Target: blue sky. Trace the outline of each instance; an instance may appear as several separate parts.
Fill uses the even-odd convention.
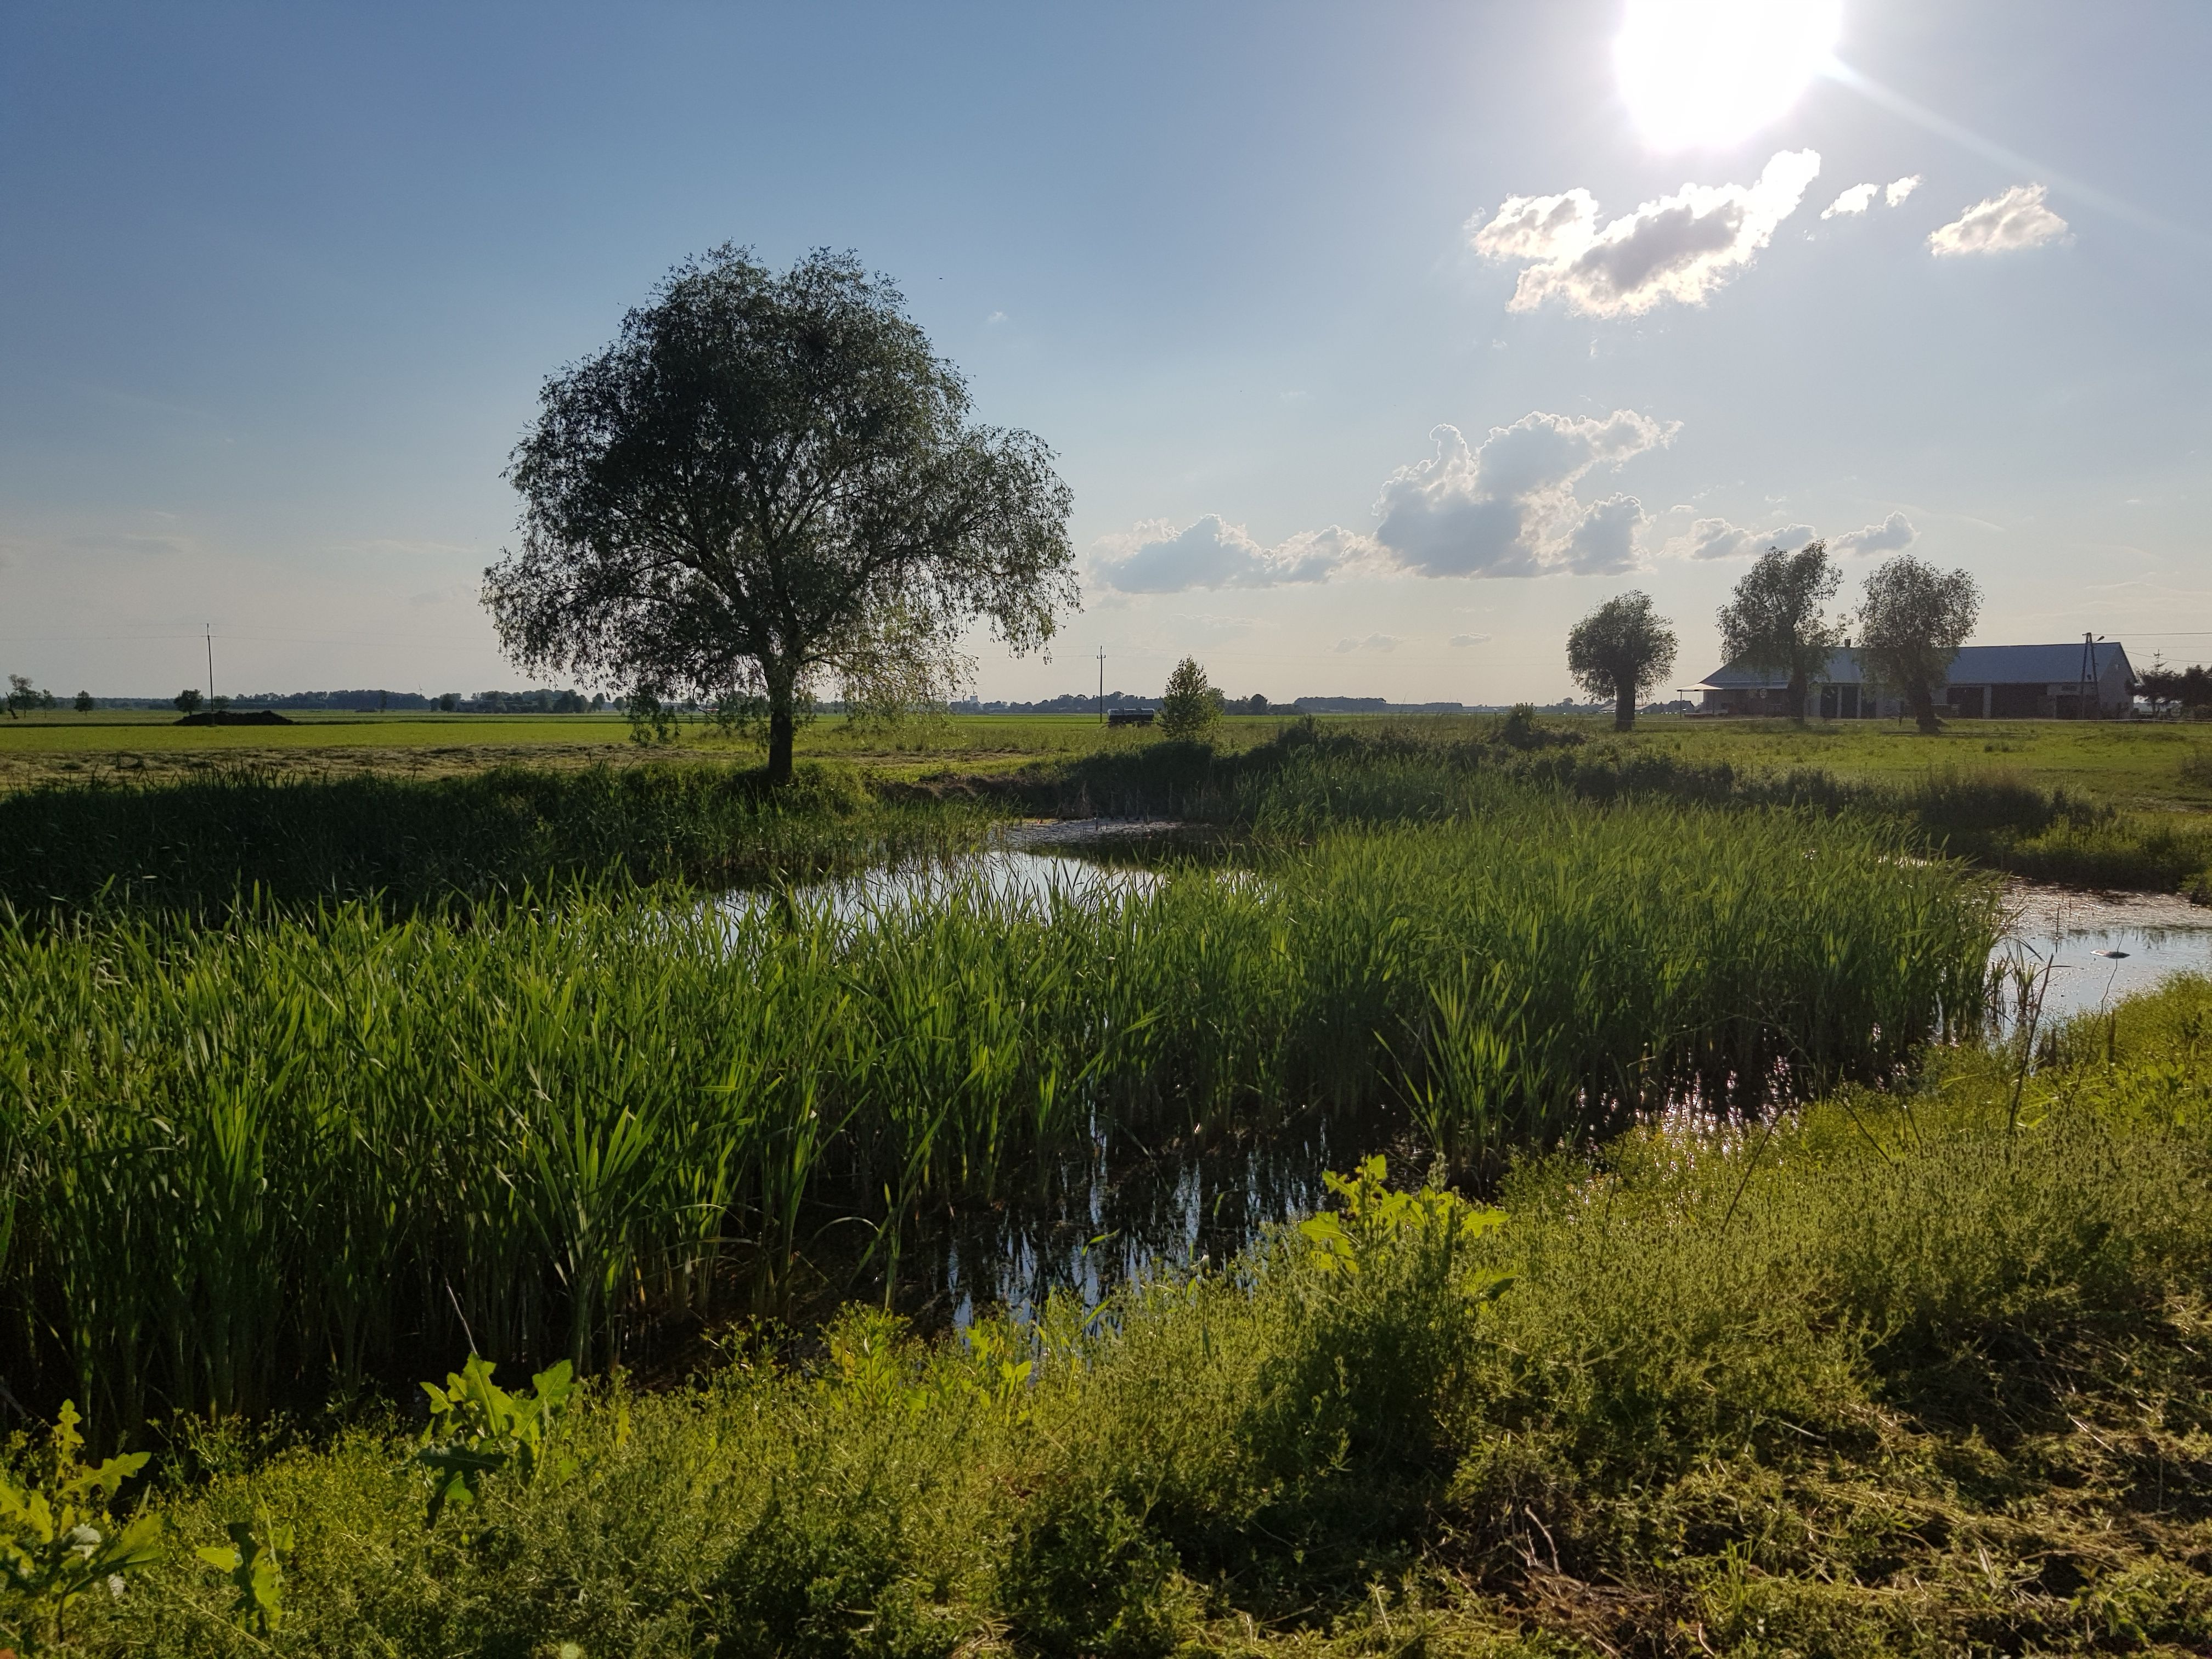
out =
[[[473,595],[515,520],[501,470],[546,374],[602,344],[672,262],[726,240],[781,264],[816,245],[852,249],[903,285],[917,318],[970,378],[981,417],[1043,435],[1073,487],[1085,599],[1047,664],[976,648],[983,696],[1030,697],[1091,685],[1102,646],[1114,684],[1153,690],[1188,650],[1229,690],[1494,701],[1565,695],[1564,631],[1603,598],[1640,586],[1679,623],[1685,684],[1713,665],[1712,611],[1759,545],[1813,531],[1850,544],[1845,593],[1888,546],[1972,570],[1986,592],[1982,640],[2063,639],[2089,628],[2178,659],[2212,659],[2212,553],[2204,524],[2212,357],[2203,275],[2212,245],[2212,7],[1844,1],[1832,74],[1755,131],[1662,152],[1626,104],[1614,57],[1623,1],[1530,5],[137,7],[16,3],[0,33],[0,665],[63,691],[153,695],[203,678],[201,626],[213,623],[226,690],[515,685]]]

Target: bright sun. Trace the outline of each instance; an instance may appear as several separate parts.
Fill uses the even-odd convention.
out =
[[[1628,0],[1626,21],[1614,46],[1620,88],[1647,143],[1661,150],[1727,145],[1742,138],[1787,112],[1833,51],[1840,28],[1841,0]]]

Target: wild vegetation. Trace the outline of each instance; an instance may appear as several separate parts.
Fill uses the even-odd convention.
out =
[[[1508,1151],[1602,1137],[1674,1100],[1747,1109],[1895,1076],[1946,1018],[1972,1019],[1996,923],[1992,896],[1951,867],[1905,861],[1895,840],[1850,822],[1628,806],[1598,814],[1522,793],[1458,823],[1329,833],[1235,881],[1194,869],[1151,891],[1018,904],[975,887],[855,921],[821,902],[722,909],[672,889],[398,918],[353,905],[298,917],[263,907],[210,927],[130,915],[0,927],[4,1031],[6,1373],[21,1396],[74,1395],[97,1425],[129,1427],[177,1406],[227,1415],[386,1382],[465,1342],[496,1358],[603,1365],[661,1317],[789,1309],[788,1283],[832,1221],[884,1272],[921,1207],[1081,1206],[1091,1176],[1171,1141],[1257,1130],[1287,1110],[1399,1111],[1462,1171],[1496,1170]]]
[[[838,771],[809,765],[793,786],[771,793],[754,774],[696,761],[626,768],[501,767],[472,775],[416,780],[368,774],[332,779],[240,769],[178,783],[64,785],[0,796],[0,897],[26,914],[100,907],[210,916],[256,899],[295,907],[364,898],[396,910],[473,902],[556,882],[615,874],[636,883],[667,879],[718,885],[829,873],[866,862],[947,851],[972,844],[993,815],[970,802],[887,801]]]
[[[16,1443],[0,1493],[0,1643],[96,1652],[1150,1654],[1190,1650],[1857,1653],[2199,1647],[2212,1635],[2205,1369],[2209,986],[1992,1046],[1978,1018],[1997,893],[1971,866],[2070,857],[2164,878],[2191,854],[2069,792],[1963,770],[1888,781],[1717,759],[1527,716],[1437,725],[1291,723],[1255,744],[1133,742],[1012,775],[874,787],[828,769],[772,798],[744,775],[682,763],[443,780],[226,778],[182,789],[37,790],[0,800],[13,908],[0,925],[0,1377],[33,1417],[81,1413],[95,1457],[38,1433]],[[1019,899],[968,879],[919,904],[804,887],[813,876],[971,847],[994,816],[1127,806],[1177,812],[1213,836],[1129,883]],[[1316,1176],[1385,1149],[1310,1225],[1266,1229],[1319,1198]]]
[[[1601,802],[1627,799],[1859,814],[1891,822],[1921,847],[2031,878],[2120,887],[2212,891],[2212,815],[2144,807],[2144,794],[2203,790],[2206,749],[2174,728],[2052,728],[2027,735],[2031,764],[2014,769],[1973,745],[1902,768],[1871,735],[1839,727],[1771,736],[1753,722],[1607,736],[1581,722],[1517,715],[1393,722],[1215,719],[1206,743],[1167,741],[1065,721],[1020,721],[1012,752],[984,756],[956,728],[967,763],[948,772],[920,734],[895,767],[812,765],[782,799],[720,751],[684,745],[627,765],[509,765],[421,778],[375,770],[331,776],[260,766],[205,771],[184,783],[60,782],[0,796],[0,898],[27,912],[121,900],[206,913],[259,890],[288,903],[370,896],[402,909],[619,871],[629,879],[753,884],[970,847],[994,820],[1018,812],[1166,815],[1212,823],[1243,838],[1264,820],[1278,830],[1342,810],[1361,818],[1446,817],[1475,812],[1500,782]],[[2051,745],[2052,759],[2034,763],[2033,744]]]
[[[401,1423],[365,1422],[320,1438],[199,1428],[148,1498],[170,1544],[125,1590],[84,1609],[78,1634],[88,1652],[603,1654],[1348,1654],[2199,1652],[2212,1638],[2207,1272],[2212,1268],[2212,988],[2198,981],[2063,1029],[2031,1072],[2007,1052],[1954,1054],[1903,1095],[1848,1091],[1767,1131],[1680,1121],[1517,1169],[1495,1210],[1358,1174],[1316,1223],[1279,1232],[1237,1261],[1164,1269],[1088,1311],[1073,1301],[925,1343],[880,1313],[853,1312],[808,1347],[747,1341],[686,1389],[642,1395],[611,1379],[539,1413],[536,1390],[495,1393],[426,1449]],[[258,1545],[281,1527],[281,1622],[247,1640],[252,1606],[188,1546]],[[441,1458],[474,1448],[481,1501],[428,1517]]]

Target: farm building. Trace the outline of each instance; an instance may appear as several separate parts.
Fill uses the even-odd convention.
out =
[[[1937,713],[1950,718],[2095,718],[2124,715],[2131,707],[2135,678],[2123,646],[2118,641],[2085,641],[2055,644],[1967,646],[1956,653],[1937,700]],[[1824,719],[1877,718],[1909,713],[1900,695],[1867,678],[1856,653],[1847,647],[1832,654],[1825,676],[1811,689],[1805,714]],[[1715,672],[1693,689],[1702,694],[1698,713],[1742,715],[1789,715],[1786,676],[1732,663]]]

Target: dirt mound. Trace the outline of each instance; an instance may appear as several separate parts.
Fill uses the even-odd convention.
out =
[[[254,711],[221,710],[196,713],[184,716],[173,724],[189,726],[287,726],[295,723],[276,711],[264,709]]]

